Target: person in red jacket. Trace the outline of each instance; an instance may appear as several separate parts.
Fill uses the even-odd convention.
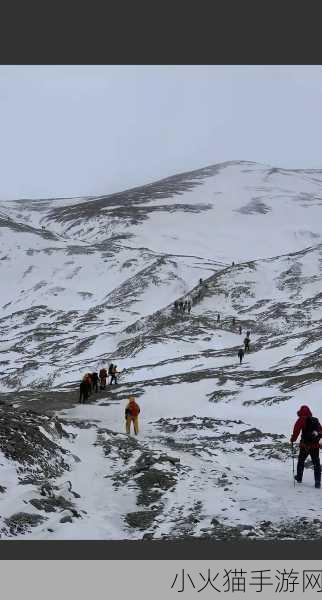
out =
[[[298,483],[302,482],[305,460],[310,455],[314,468],[315,488],[321,488],[321,468],[319,454],[320,446],[319,441],[322,436],[322,428],[318,419],[312,416],[312,412],[308,406],[302,405],[297,413],[298,418],[294,426],[293,433],[290,440],[292,446],[301,432],[300,448],[297,467],[297,472],[295,479]]]

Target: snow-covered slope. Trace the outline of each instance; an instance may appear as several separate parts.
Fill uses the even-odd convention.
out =
[[[293,489],[288,438],[298,405],[307,402],[319,417],[322,321],[321,317],[322,241],[322,171],[287,171],[247,162],[230,162],[175,176],[153,184],[105,197],[7,202],[0,203],[1,334],[0,377],[2,397],[21,410],[28,406],[41,411],[53,408],[64,421],[65,434],[58,443],[64,452],[81,460],[71,461],[69,499],[74,489],[81,497],[72,501],[78,516],[61,525],[59,512],[30,526],[34,537],[122,537],[204,535],[225,539],[243,536],[274,537],[277,531],[286,537],[318,536],[321,513],[319,492],[305,504],[305,485],[311,486],[313,477],[309,471],[303,489]],[[87,405],[74,407],[81,374],[107,364],[112,359],[123,370],[118,389],[101,394]],[[138,396],[141,407],[141,434],[136,441],[124,436],[123,408],[129,392]],[[247,329],[251,331],[251,351],[241,366],[236,356]],[[172,304],[181,297],[193,299],[191,315],[176,312]],[[6,494],[15,494],[19,483],[10,475]],[[30,500],[19,493],[17,505]],[[64,485],[65,473],[56,485]],[[25,536],[29,523],[20,530]]]

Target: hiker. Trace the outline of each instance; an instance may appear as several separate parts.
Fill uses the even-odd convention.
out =
[[[221,321],[220,320],[220,315],[218,312],[217,317],[217,322]]]
[[[117,383],[117,376],[116,376],[118,372],[117,369],[117,365],[111,365],[112,367],[111,374],[109,370],[109,374],[111,375],[110,385],[114,382],[116,385]]]
[[[187,308],[187,301],[184,301],[183,306],[183,312],[185,312]]]
[[[93,372],[92,374],[91,372],[92,380],[92,386],[93,392],[97,393],[98,391],[98,374],[97,372]]]
[[[182,311],[183,305],[182,301],[179,301],[178,306],[179,304],[179,310]]]
[[[247,331],[246,334],[249,339],[250,336],[250,331]]]
[[[83,379],[80,383],[80,390],[79,403],[85,403],[88,399],[88,386],[87,384]]]
[[[87,385],[88,392],[88,396],[90,396],[92,391],[92,380],[91,373],[87,372],[84,377],[83,380]]]
[[[191,301],[189,300],[187,304],[187,310],[190,315],[191,309]]]
[[[313,464],[314,471],[315,488],[321,488],[321,468],[319,454],[319,441],[322,436],[322,428],[317,418],[312,416],[312,412],[308,406],[304,405],[297,412],[298,418],[294,426],[293,433],[290,439],[293,450],[293,445],[301,431],[300,447],[297,466],[297,474],[295,475],[295,479],[298,483],[302,482],[305,461],[309,454]]]
[[[238,356],[240,360],[240,364],[241,364],[244,357],[244,349],[242,348],[240,348],[238,352]]]
[[[250,348],[249,343],[250,345],[250,339],[247,335],[244,339],[245,352],[249,352]]]
[[[235,262],[233,260],[232,262],[232,266],[235,266]]]
[[[199,280],[199,285],[202,285],[203,281],[203,280],[201,277]]]
[[[114,365],[112,364],[114,363],[111,363],[108,369],[108,377],[111,377],[112,379]],[[110,380],[109,384],[111,382]]]
[[[136,402],[134,397],[130,395],[128,399],[129,401],[125,409],[126,429],[126,433],[130,435],[131,423],[132,421],[133,425],[135,435],[137,435],[139,430],[138,425],[138,416],[140,412],[140,408],[138,404]]]
[[[106,388],[106,384],[107,376],[108,376],[107,372],[105,368],[101,368],[99,372],[100,386],[100,390],[104,390]]]
[[[82,381],[84,384],[84,386],[86,386],[87,394],[86,400],[87,400],[91,393],[91,389],[92,379],[90,375],[90,373],[86,373],[83,378]],[[83,388],[85,389],[85,387]]]
[[[239,326],[239,333],[241,336],[242,332],[242,328],[243,327]]]
[[[235,322],[236,320],[234,316],[232,319],[232,325],[235,326]]]
[[[178,307],[178,303],[176,300],[174,303],[174,308],[177,312]]]

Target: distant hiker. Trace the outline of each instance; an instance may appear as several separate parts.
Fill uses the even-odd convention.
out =
[[[203,280],[201,277],[199,280],[199,285],[202,285],[203,281]]]
[[[136,436],[139,430],[138,423],[138,416],[140,412],[140,407],[136,402],[134,396],[129,396],[129,401],[125,409],[126,429],[126,433],[130,435],[131,423],[133,423],[134,432]]]
[[[117,383],[117,375],[118,371],[117,370],[117,365],[113,365],[112,368],[110,384],[114,383],[113,382],[113,380],[116,385]],[[110,372],[109,373],[110,375]]]
[[[179,310],[182,311],[183,309],[183,302],[181,301],[179,301]]]
[[[190,315],[191,309],[191,302],[190,299],[187,303],[187,310]]]
[[[302,405],[297,413],[298,418],[294,426],[293,433],[290,440],[292,448],[301,431],[300,447],[297,466],[297,474],[295,475],[295,479],[298,483],[302,482],[304,467],[306,458],[310,455],[313,465],[314,470],[315,488],[321,488],[321,468],[319,454],[320,447],[319,445],[319,441],[322,436],[322,428],[318,419],[312,416],[312,412],[308,406]]]
[[[243,327],[239,326],[239,333],[241,336],[242,332],[242,328]]]
[[[178,310],[178,303],[176,300],[174,303],[174,309],[177,310]]]
[[[183,312],[185,312],[187,308],[187,301],[184,301],[183,306]]]
[[[217,317],[217,322],[221,321],[220,320],[220,315],[218,312]]]
[[[88,399],[88,386],[87,384],[83,379],[80,383],[80,390],[79,403],[85,403]]]
[[[235,262],[233,260],[232,262],[232,266],[235,266]]]
[[[90,396],[91,392],[92,379],[90,373],[86,373],[83,378],[83,382],[87,387],[87,397]]]
[[[238,356],[240,360],[240,364],[241,364],[244,357],[244,349],[242,348],[240,348],[238,352]]]
[[[98,392],[98,373],[96,372],[94,372],[90,375],[92,375],[92,386],[93,392]]]
[[[114,365],[112,364],[114,363],[111,363],[108,369],[108,376],[112,378]]]
[[[250,336],[250,331],[247,331],[246,334],[249,339]]]
[[[107,376],[108,376],[107,371],[105,368],[101,368],[99,372],[100,386],[100,390],[104,390],[106,388],[106,384]]]
[[[245,352],[249,352],[250,348],[250,339],[247,335],[244,339]]]
[[[232,319],[232,325],[235,326],[235,322],[236,320],[234,316]]]

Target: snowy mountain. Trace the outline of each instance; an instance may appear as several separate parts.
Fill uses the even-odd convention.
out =
[[[319,537],[322,533],[322,513],[319,490],[314,490],[310,462],[302,486],[293,487],[289,437],[299,404],[308,404],[318,417],[320,411],[322,267],[322,171],[277,169],[248,162],[229,162],[182,174],[151,184],[104,197],[0,202],[1,333],[0,356],[1,375],[0,462],[3,468],[1,535],[40,538],[120,538],[208,536],[218,539]],[[78,385],[83,372],[97,370],[112,360],[122,371],[118,385],[91,397],[88,404],[78,405]],[[139,436],[135,439],[124,434],[124,410],[128,394],[134,394],[141,407]],[[236,357],[247,330],[251,331],[251,350],[241,365]],[[191,314],[174,311],[173,302],[180,299],[194,299]]]

